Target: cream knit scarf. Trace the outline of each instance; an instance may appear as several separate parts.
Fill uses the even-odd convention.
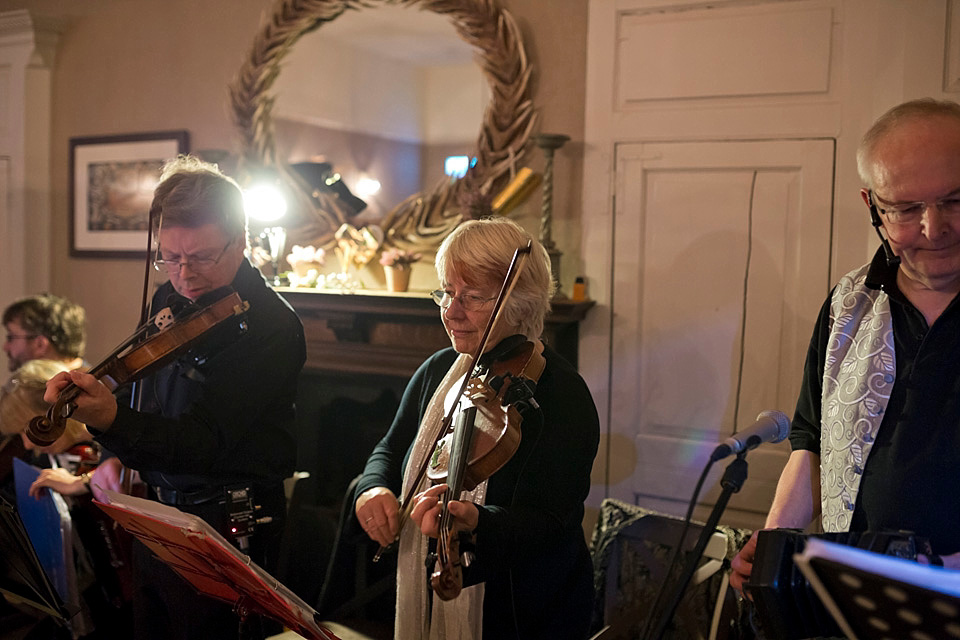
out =
[[[400,535],[398,557],[395,640],[480,640],[482,633],[483,584],[475,585],[464,589],[456,599],[446,603],[433,595],[432,614],[428,613],[428,599],[432,594],[428,587],[425,563],[427,555],[427,539],[413,522],[407,522]],[[409,463],[404,475],[402,496],[409,495],[411,484],[415,481],[417,472],[424,461],[431,454],[437,431],[451,404],[457,400],[456,395],[464,376],[471,372],[472,356],[461,354],[450,368],[429,402],[420,426]],[[485,480],[471,492],[462,492],[460,499],[484,505],[487,484]],[[425,477],[416,491],[426,490],[430,481]]]

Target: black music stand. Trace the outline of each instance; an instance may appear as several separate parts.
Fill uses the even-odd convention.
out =
[[[4,551],[0,555],[0,592],[12,604],[24,604],[65,624],[69,614],[53,584],[44,570],[15,507],[0,497],[0,546]]]
[[[233,605],[241,621],[251,614],[259,614],[272,618],[310,640],[338,640],[336,636],[319,624],[317,613],[292,592],[234,547],[200,518],[159,503],[105,490],[109,502],[96,504],[148,547],[152,552],[192,585],[199,592]]]
[[[845,634],[853,640],[925,637],[935,638],[956,637],[960,629],[960,572],[862,550],[817,539],[809,539],[802,554],[795,554],[794,560]]]

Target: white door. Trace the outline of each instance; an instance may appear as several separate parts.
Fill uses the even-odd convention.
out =
[[[633,475],[610,487],[610,495],[645,506],[682,515],[706,460],[718,441],[749,426],[761,410],[778,409],[792,416],[803,368],[806,346],[820,306],[829,289],[830,246],[834,140],[771,140],[755,141],[623,143],[617,146],[615,172],[616,207],[614,213],[610,430],[612,440],[625,446],[619,455],[634,455]],[[762,447],[749,455],[749,477],[742,491],[732,500],[722,521],[742,527],[761,524],[789,449],[786,444]],[[703,519],[717,495],[722,462],[713,471],[697,515]]]

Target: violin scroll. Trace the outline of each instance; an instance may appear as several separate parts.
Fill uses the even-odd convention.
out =
[[[446,601],[452,600],[459,596],[463,587],[462,567],[469,565],[468,559],[472,556],[469,552],[461,552],[461,535],[467,534],[449,534],[442,537],[438,549],[438,557],[435,570],[431,575],[431,587],[440,599]]]
[[[29,423],[25,432],[29,440],[34,444],[41,447],[45,447],[52,444],[63,435],[65,428],[65,420],[56,421],[47,416],[35,416]]]

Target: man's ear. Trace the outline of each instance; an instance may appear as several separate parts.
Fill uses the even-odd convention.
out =
[[[33,342],[33,348],[35,359],[56,359],[58,355],[51,341],[45,335],[37,335]]]

